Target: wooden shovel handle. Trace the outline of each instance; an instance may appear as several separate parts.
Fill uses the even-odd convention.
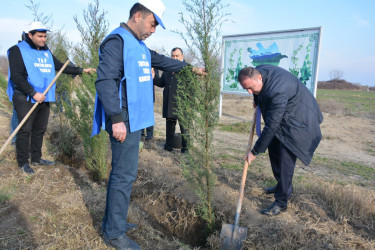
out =
[[[7,146],[16,134],[32,113],[38,105],[40,103],[36,102],[23,119],[18,125],[17,127],[1,148],[0,151],[0,155],[1,155]],[[71,60],[67,60],[62,67],[55,77],[43,93],[43,95],[47,95],[46,94],[50,89],[58,78],[62,72],[66,67],[70,61]]]
[[[245,182],[246,180],[248,168],[249,165],[247,160],[245,160],[241,181],[239,192],[239,198],[237,203],[235,219],[234,226],[237,227],[238,227],[239,223],[239,217],[241,210],[243,197],[244,195]],[[254,111],[252,124],[250,130],[250,135],[248,143],[247,151],[247,155],[251,148],[253,142],[253,139],[255,128],[257,112],[257,109],[254,110]]]

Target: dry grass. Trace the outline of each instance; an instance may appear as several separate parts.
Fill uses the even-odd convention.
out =
[[[329,207],[333,214],[335,219],[340,223],[348,223],[358,228],[373,231],[375,230],[375,195],[373,191],[367,190],[357,186],[349,185],[345,185],[345,186],[332,183],[322,183],[318,182],[308,186],[306,191],[310,193],[324,204]]]
[[[298,162],[294,180],[294,195],[289,204],[288,211],[276,217],[264,217],[257,212],[274,201],[272,196],[264,194],[263,188],[274,184],[267,154],[261,154],[250,168],[245,191],[244,204],[240,220],[241,226],[248,227],[248,235],[244,244],[245,249],[375,249],[375,197],[374,188],[369,186],[360,187],[342,179],[338,169],[315,165],[310,168],[303,168]],[[168,153],[162,150],[165,135],[163,119],[157,118],[154,141],[146,143],[140,156],[139,175],[134,187],[128,219],[132,223],[138,224],[139,228],[128,233],[129,237],[140,243],[143,249],[190,249],[198,245],[203,249],[220,249],[219,238],[221,223],[232,223],[237,198],[242,166],[242,159],[248,140],[248,134],[219,131],[215,131],[216,166],[215,171],[218,176],[215,199],[215,209],[218,221],[217,231],[204,242],[193,242],[202,240],[202,230],[204,226],[195,212],[196,198],[182,177],[179,165],[179,152]],[[106,187],[104,183],[95,183],[91,181],[88,173],[78,166],[71,167],[60,164],[52,168],[44,167],[36,168],[36,174],[30,177],[18,171],[14,155],[14,149],[9,145],[0,164],[0,249],[108,249],[103,243],[100,230],[102,217],[104,212]],[[224,106],[228,109],[235,107],[241,115],[235,118],[233,113],[227,111],[223,118],[226,125],[251,120],[251,110],[247,110],[252,100],[233,96],[224,100]],[[44,155],[52,161],[55,143],[46,142]],[[7,119],[0,127],[5,131],[1,138],[5,138],[9,124]],[[161,92],[156,91],[157,110],[160,109]]]

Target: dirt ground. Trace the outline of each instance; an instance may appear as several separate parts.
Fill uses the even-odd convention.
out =
[[[259,156],[249,170],[240,222],[241,226],[248,227],[248,235],[244,244],[245,249],[375,249],[375,212],[373,206],[375,202],[375,180],[368,180],[360,176],[344,174],[338,169],[327,168],[322,162],[352,162],[375,170],[375,120],[324,113],[324,120],[322,127],[323,139],[317,150],[316,155],[320,160],[306,167],[298,161],[295,173],[295,190],[287,211],[276,217],[267,217],[259,214],[259,210],[271,204],[273,200],[272,196],[264,194],[263,189],[274,182],[266,153]],[[154,139],[145,143],[140,155],[138,178],[133,188],[132,201],[129,212],[129,222],[137,224],[139,228],[128,233],[129,237],[140,243],[142,249],[219,249],[219,235],[222,223],[233,223],[235,207],[237,200],[243,158],[250,135],[216,130],[214,135],[215,163],[214,171],[217,176],[213,202],[217,221],[216,232],[207,239],[204,228],[204,223],[197,214],[197,198],[184,178],[179,164],[181,154],[177,148],[172,152],[163,151],[163,146],[165,139],[165,120],[161,116],[161,91],[157,90],[155,108],[155,128]],[[69,166],[58,162],[54,168],[39,167],[31,178],[17,170],[13,146],[8,146],[0,160],[0,249],[107,249],[101,238],[100,228],[105,204],[105,183],[96,183],[92,181],[86,171],[78,166]],[[243,96],[224,95],[223,114],[220,120],[221,124],[232,124],[238,122],[250,122],[253,110],[251,97]],[[360,200],[360,206],[373,213],[372,226],[365,221],[356,220],[334,208],[340,205],[323,198],[331,187],[333,194],[353,192],[352,204],[357,196]],[[9,135],[10,112],[3,109],[0,112],[0,141],[5,142]],[[43,149],[44,158],[55,160],[54,145],[48,142],[47,134]],[[58,130],[57,120],[51,116],[48,134]]]

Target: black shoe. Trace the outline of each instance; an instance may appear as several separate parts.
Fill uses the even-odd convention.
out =
[[[171,152],[173,151],[173,148],[168,146],[164,145],[164,150]]]
[[[31,162],[31,165],[35,165],[33,166],[40,165],[47,166],[51,166],[55,164],[54,162],[42,159],[40,159],[39,162]]]
[[[274,203],[271,206],[265,209],[261,210],[261,213],[265,215],[269,215],[274,216],[280,214],[280,213],[285,211],[288,209],[285,207],[283,208],[278,205]]]
[[[139,245],[135,242],[130,239],[125,235],[121,235],[121,236],[115,239],[109,239],[105,237],[103,238],[106,245],[113,247],[120,250],[132,250],[141,249]]]
[[[145,139],[147,141],[153,139],[153,137],[152,136],[148,137],[150,136],[146,136]]]
[[[181,151],[182,154],[188,154],[189,152],[190,151],[186,148],[182,148]]]
[[[19,168],[22,172],[23,171],[28,174],[33,174],[34,172],[34,170],[30,167],[28,163],[26,163],[21,166],[19,166]]]
[[[266,194],[275,194],[276,193],[278,188],[276,187],[278,186],[273,186],[275,187],[271,187],[267,188],[264,190]]]

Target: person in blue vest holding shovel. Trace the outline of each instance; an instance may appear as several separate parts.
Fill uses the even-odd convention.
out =
[[[141,130],[154,125],[153,94],[153,83],[151,67],[164,71],[179,72],[187,63],[163,56],[152,50],[148,49],[143,41],[149,37],[155,32],[157,25],[164,27],[162,20],[165,7],[161,0],[140,0],[131,7],[128,23],[122,23],[105,38],[100,47],[99,56],[99,65],[97,69],[98,76],[95,84],[97,92],[92,135],[98,134],[101,127],[107,131],[110,137],[112,153],[112,169],[110,173],[107,190],[106,204],[102,227],[104,242],[108,245],[120,249],[141,249],[138,244],[126,236],[126,231],[137,226],[126,222],[132,188],[137,176],[139,147],[141,136]],[[203,74],[203,69],[192,68],[197,74]]]
[[[47,31],[46,27],[40,22],[36,21],[31,23],[24,40],[15,45],[8,50],[9,69],[8,78],[8,87],[7,91],[10,101],[12,101],[17,114],[18,121],[22,121],[37,101],[39,104],[18,132],[16,139],[16,156],[19,169],[29,174],[33,174],[34,170],[29,164],[29,159],[31,155],[31,165],[52,165],[55,163],[41,158],[42,154],[41,149],[42,149],[43,137],[47,127],[50,110],[50,102],[55,102],[55,84],[44,97],[43,93],[55,77],[55,70],[60,70],[63,65],[57,58],[53,56],[46,44]],[[77,75],[83,72],[88,73],[95,72],[95,69],[84,69],[72,66],[68,66],[63,72],[68,74]]]

